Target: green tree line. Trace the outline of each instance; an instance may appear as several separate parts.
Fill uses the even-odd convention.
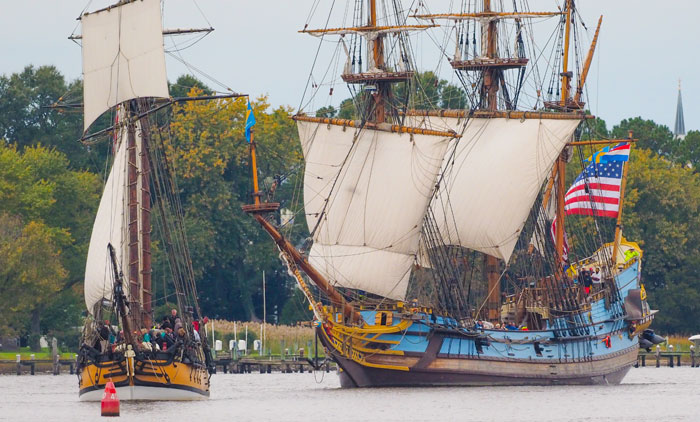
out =
[[[92,225],[109,161],[107,143],[85,146],[77,142],[82,132],[80,113],[45,108],[59,100],[80,102],[81,82],[68,82],[54,66],[28,67],[19,73],[0,77],[0,298],[0,335],[28,336],[35,344],[40,334],[62,335],[68,345],[72,327],[80,326],[83,309],[82,291],[85,260]],[[248,146],[244,136],[246,101],[228,99],[201,103],[189,102],[172,108],[170,119],[171,137],[166,147],[177,177],[202,310],[209,317],[244,320],[262,318],[262,272],[266,275],[268,321],[276,312],[279,322],[290,322],[309,317],[307,305],[282,266],[272,241],[239,207],[253,200]],[[626,238],[640,242],[644,251],[643,277],[652,307],[661,309],[654,326],[665,332],[694,332],[700,309],[695,304],[699,296],[700,232],[700,181],[697,169],[700,164],[700,132],[691,131],[684,140],[676,140],[666,126],[639,117],[624,120],[609,130],[605,122],[597,118],[584,129],[590,137],[626,137],[630,129],[639,140],[632,155],[623,225]],[[300,210],[298,189],[304,164],[290,108],[272,107],[263,96],[251,101],[258,121],[254,134],[258,147],[261,184],[267,190],[276,185],[275,199],[284,208]],[[467,104],[462,90],[428,72],[420,75],[420,83],[408,87],[411,106],[461,108]],[[154,256],[155,306],[165,306],[172,290],[162,257]],[[192,76],[182,76],[171,87],[172,96],[196,95],[211,90]],[[355,102],[346,99],[339,108],[319,109],[319,115],[356,118]],[[291,237],[300,242],[307,231],[303,214],[297,214]]]

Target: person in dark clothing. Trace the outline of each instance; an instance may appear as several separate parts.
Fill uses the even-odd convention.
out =
[[[169,349],[175,344],[175,340],[172,329],[168,328],[166,328],[163,334],[163,338],[165,346],[163,349]]]
[[[171,311],[171,315],[167,317],[170,323],[171,328],[173,328],[174,329],[176,321],[178,318],[176,309],[172,309]]]
[[[581,272],[581,278],[582,284],[584,288],[584,293],[589,294],[593,282],[591,277],[592,269],[591,270],[583,269]]]
[[[93,346],[95,349],[99,350],[104,353],[109,349],[109,339],[112,332],[111,328],[108,320],[104,321],[97,321],[97,333],[98,335]]]
[[[104,323],[100,320],[98,331],[101,340],[107,340],[109,339],[110,331],[111,331],[108,325],[110,321],[105,321]]]
[[[163,317],[160,327],[161,330],[165,330],[167,328],[173,329],[173,325],[170,321],[169,317],[168,316],[164,316],[166,317]]]
[[[165,342],[163,332],[159,332],[155,337],[154,341],[156,345],[157,345],[159,350],[163,350],[163,346]]]

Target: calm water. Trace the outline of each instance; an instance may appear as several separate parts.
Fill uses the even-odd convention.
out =
[[[176,421],[201,422],[209,420],[242,421],[460,421],[656,421],[700,421],[700,369],[682,368],[648,368],[632,369],[622,385],[582,387],[508,387],[400,389],[367,389],[341,390],[336,373],[298,374],[221,374],[213,376],[211,400],[200,402],[121,403],[121,420],[148,421]],[[76,377],[68,375],[7,376],[0,376],[0,420],[33,421],[91,421],[100,419],[100,404],[78,402]]]

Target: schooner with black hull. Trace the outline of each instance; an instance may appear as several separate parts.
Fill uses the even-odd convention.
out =
[[[323,38],[338,34],[347,59],[341,78],[355,94],[356,119],[295,115],[305,160],[304,211],[311,236],[300,249],[284,236],[271,215],[279,204],[261,202],[253,142],[254,203],[244,207],[274,239],[282,258],[307,297],[316,319],[318,337],[338,366],[343,387],[477,385],[618,384],[637,359],[639,336],[653,320],[640,279],[642,248],[622,236],[621,218],[630,149],[635,140],[582,140],[590,116],[584,111],[583,89],[597,40],[600,21],[585,61],[573,60],[569,45],[580,36],[574,0],[566,0],[559,11],[531,12],[526,1],[514,1],[512,10],[497,9],[490,0],[460,2],[460,12],[437,14],[401,8],[400,2],[355,1],[349,9],[353,22],[342,28],[300,31]],[[409,31],[451,31],[455,36],[455,54],[449,60],[463,86],[470,108],[459,110],[411,109],[411,93],[423,90],[411,55]],[[532,47],[527,58],[533,19],[547,19],[555,25],[548,81]],[[567,190],[566,166],[578,162],[582,172]],[[408,17],[420,19],[426,24],[406,24]],[[532,101],[527,110],[517,108],[525,99]],[[526,97],[527,81],[536,89]]]
[[[169,136],[167,107],[178,101],[194,100],[199,98],[174,99],[169,96],[166,73],[160,0],[123,0],[107,8],[81,15],[82,35],[70,37],[82,40],[84,88],[83,96],[84,128],[83,142],[90,144],[108,137],[113,157],[94,224],[87,258],[84,289],[85,301],[89,316],[86,321],[78,361],[79,396],[81,400],[100,400],[107,382],[113,382],[121,400],[195,400],[209,398],[209,375],[214,371],[199,308],[193,271],[184,228],[183,213],[170,160],[166,155],[165,145]],[[176,311],[167,324],[153,319],[152,257],[151,236],[153,227],[161,239],[160,246],[170,271],[168,275],[175,289]],[[108,111],[114,124],[105,129],[95,131],[95,121]]]

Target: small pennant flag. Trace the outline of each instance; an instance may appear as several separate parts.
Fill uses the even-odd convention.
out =
[[[245,129],[245,137],[250,144],[251,140],[251,131],[252,127],[256,124],[256,120],[249,100],[247,107],[247,113]]]

